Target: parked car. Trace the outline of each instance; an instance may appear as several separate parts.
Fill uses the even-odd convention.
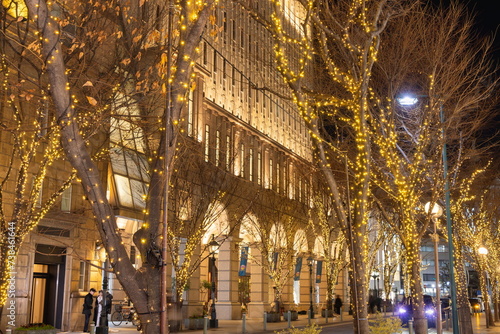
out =
[[[474,313],[479,313],[484,311],[484,304],[482,300],[482,298],[469,298],[469,302],[471,306],[471,312]]]
[[[423,295],[424,307],[425,316],[428,321],[428,327],[436,327],[436,310],[434,302],[431,296],[427,295]],[[401,303],[397,308],[398,317],[402,320],[403,325],[407,325],[409,320],[413,319],[412,298],[407,298],[405,302]]]

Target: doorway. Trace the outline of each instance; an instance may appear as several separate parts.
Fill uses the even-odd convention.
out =
[[[62,320],[63,295],[65,272],[65,260],[66,249],[61,247],[46,245],[36,245],[35,261],[33,271],[30,316],[30,323],[43,323],[52,325],[56,328],[61,328]]]

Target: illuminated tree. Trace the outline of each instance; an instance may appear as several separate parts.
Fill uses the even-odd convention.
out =
[[[211,234],[220,245],[238,228],[242,218],[252,206],[254,189],[248,184],[229,173],[206,161],[195,145],[186,143],[178,150],[178,156],[170,182],[170,190],[168,236],[168,255],[172,262],[172,276],[176,279],[172,282],[173,300],[180,314],[183,299],[182,295],[187,286],[192,275],[209,255],[208,248],[209,244],[207,236]]]
[[[337,219],[334,215],[334,211],[331,207],[331,202],[328,197],[321,196],[319,192],[314,196],[313,203],[312,216],[309,222],[310,228],[313,234],[319,236],[323,252],[321,255],[325,258],[323,260],[326,279],[326,285],[327,289],[326,296],[326,310],[333,310],[333,304],[335,297],[335,288],[340,272],[347,267],[346,254],[346,250],[347,246],[343,235],[340,231],[340,226]]]
[[[333,206],[348,245],[351,265],[354,320],[355,332],[369,333],[367,315],[367,272],[366,261],[369,243],[366,231],[369,217],[371,143],[369,127],[370,92],[372,69],[377,59],[381,34],[392,16],[401,13],[406,5],[406,1],[397,3],[385,1],[362,2],[358,1],[337,1],[333,3],[314,1],[299,1],[303,6],[296,6],[294,13],[279,1],[272,1],[273,10],[270,17],[266,17],[250,6],[245,6],[248,11],[270,31],[275,43],[275,56],[277,68],[291,92],[292,97],[309,131],[316,154],[316,159],[330,189]],[[339,177],[333,167],[335,160],[348,161],[348,173]],[[349,196],[344,200],[339,180],[347,180]],[[325,126],[341,128],[343,133],[329,133]]]
[[[448,8],[425,7],[408,15],[392,21],[388,26],[374,74],[374,79],[377,83],[372,92],[372,101],[374,108],[372,127],[374,146],[373,180],[383,191],[379,205],[381,212],[386,213],[386,221],[398,234],[404,246],[407,272],[413,299],[416,333],[425,332],[420,269],[420,244],[430,222],[429,215],[423,209],[424,203],[439,201],[443,207],[445,183],[443,176],[442,154],[444,145],[448,145],[447,162],[451,171],[448,182],[452,187],[456,178],[468,178],[471,174],[463,168],[464,162],[479,155],[484,148],[478,148],[476,144],[478,131],[489,120],[495,83],[494,72],[488,57],[489,44],[485,41],[476,39],[471,29],[472,23],[463,6],[453,5]],[[458,304],[463,331],[467,327],[468,305]],[[414,100],[410,106],[399,99],[412,92]],[[456,261],[455,271],[462,270],[463,266]],[[470,43],[477,45],[471,49]]]
[[[475,170],[469,178],[464,179],[459,183],[456,198],[452,210],[455,221],[455,227],[458,231],[455,236],[454,242],[458,251],[459,260],[470,262],[477,271],[485,304],[491,302],[488,294],[487,275],[494,281],[498,280],[497,264],[499,259],[499,248],[496,241],[500,235],[500,231],[496,217],[497,205],[494,194],[496,190],[494,184],[481,182],[481,178],[490,177],[492,173],[487,173],[487,168]],[[465,273],[458,277],[457,283],[463,290],[467,291],[467,279]],[[492,308],[488,308],[486,315],[489,319],[489,325],[493,324]],[[498,289],[492,285],[494,289],[494,298],[498,298]],[[481,248],[486,249],[488,254],[481,254]]]
[[[252,241],[248,246],[259,249],[259,255],[255,256],[250,252],[251,261],[262,268],[268,275],[273,284],[274,294],[274,310],[278,313],[283,302],[282,297],[285,287],[289,284],[293,274],[294,257],[297,255],[297,250],[307,248],[307,241],[304,236],[296,238],[296,232],[301,226],[305,227],[306,223],[303,220],[305,216],[305,209],[303,205],[296,201],[285,198],[279,196],[271,190],[266,190],[259,193],[257,198],[251,209],[251,214],[247,215],[242,222],[242,228],[245,234],[249,235]]]
[[[9,28],[16,20],[8,15],[17,13],[3,6],[0,10],[1,29],[0,42],[0,132],[2,139],[0,193],[0,315],[5,304],[9,287],[8,280],[13,278],[15,282],[15,268],[18,251],[27,234],[35,231],[38,225],[51,211],[60,200],[62,193],[70,187],[75,177],[71,170],[61,173],[60,166],[63,162],[63,152],[59,142],[60,133],[52,118],[44,95],[37,89],[44,84],[41,78],[41,70],[32,65],[33,58],[28,54],[21,52],[29,41],[21,38],[24,30],[15,31]],[[14,39],[20,37],[20,43]],[[15,66],[10,62],[15,59]],[[20,14],[23,8],[19,8]]]
[[[148,261],[147,252],[152,251],[162,242],[162,205],[178,143],[179,125],[182,121],[181,112],[190,84],[197,46],[215,1],[198,1],[194,2],[174,1],[158,3],[139,1],[133,5],[128,2],[70,2],[58,4],[41,0],[25,0],[29,10],[29,22],[34,22],[32,35],[38,38],[31,46],[38,63],[44,69],[45,91],[49,93],[60,131],[60,138],[66,157],[77,173],[95,217],[96,225],[107,252],[113,270],[137,310],[144,331],[148,333],[168,332],[166,321],[166,303],[165,270]],[[83,116],[88,120],[117,110],[118,126],[136,124],[132,132],[135,149],[139,154],[145,154],[149,166],[148,187],[145,195],[144,224],[134,237],[140,245],[143,267],[137,270],[133,267],[119,234],[113,210],[107,201],[105,180],[82,136]],[[166,249],[162,249],[161,259],[166,259]],[[129,149],[130,143],[119,143]],[[121,108],[126,105],[127,115]]]

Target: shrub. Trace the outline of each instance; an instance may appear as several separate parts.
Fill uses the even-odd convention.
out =
[[[398,334],[402,333],[402,328],[401,330],[402,323],[399,318],[391,317],[382,317],[381,313],[377,312],[374,319],[370,320],[370,333],[375,334],[393,334],[398,333]]]
[[[312,326],[308,326],[304,328],[299,329],[294,327],[280,331],[276,331],[275,333],[280,334],[317,334],[321,333],[322,329],[315,324],[310,325]]]
[[[39,323],[29,323],[31,324],[24,325],[20,327],[19,327],[15,329],[19,331],[38,330],[43,330],[54,329],[55,327],[51,325],[47,324]]]

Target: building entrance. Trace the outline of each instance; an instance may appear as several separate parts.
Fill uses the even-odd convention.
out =
[[[52,325],[57,328],[61,329],[62,321],[63,295],[65,272],[65,259],[66,249],[61,247],[46,245],[37,245],[36,250],[32,286],[30,316],[30,323],[43,323]]]

